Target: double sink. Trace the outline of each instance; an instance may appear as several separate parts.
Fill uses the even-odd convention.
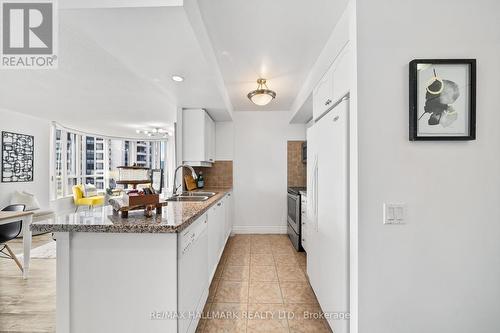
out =
[[[207,192],[197,191],[195,192],[183,192],[166,199],[166,201],[181,202],[199,202],[208,200],[208,199],[216,194],[216,192]]]

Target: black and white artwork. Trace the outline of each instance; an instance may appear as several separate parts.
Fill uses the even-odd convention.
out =
[[[29,135],[13,133],[4,131],[2,134],[2,176],[1,178],[2,182],[28,182],[33,181],[34,155],[34,137]]]
[[[475,140],[475,60],[471,59],[440,59],[426,60],[413,60],[410,64],[410,140]]]

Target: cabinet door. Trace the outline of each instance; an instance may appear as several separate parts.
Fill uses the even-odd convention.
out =
[[[183,110],[183,161],[190,162],[194,162],[205,161],[205,153],[206,149],[205,144],[205,139],[207,128],[205,123],[206,112],[202,109],[190,109],[186,110]]]
[[[350,90],[351,74],[351,56],[350,47],[348,43],[337,58],[334,64],[333,76],[333,82],[332,86],[333,90],[332,95],[332,100],[337,101]]]
[[[217,231],[218,233],[217,224],[217,206],[211,208],[208,212],[208,241],[207,256],[208,268],[209,280],[211,281],[216,269],[217,263]]]
[[[316,119],[331,106],[332,102],[332,79],[333,67],[330,67],[329,69],[322,78],[316,87],[313,92],[313,118]]]
[[[215,160],[215,123],[210,116],[206,113],[205,114],[205,135],[204,139],[205,151],[205,157],[204,161],[210,162],[214,162]]]
[[[233,199],[232,194],[231,192],[227,194],[225,199],[226,215],[225,238],[227,239],[229,237],[232,230],[233,220]]]
[[[217,242],[218,240],[217,255],[217,262],[219,261],[222,254],[223,249],[224,249],[226,238],[226,210],[225,203],[226,205],[225,198],[219,201],[216,205],[218,210],[217,214],[218,222],[217,220],[218,226],[218,235]]]
[[[210,117],[210,129],[209,136],[210,136],[209,140],[210,144],[209,149],[209,162],[215,162],[216,156],[216,128],[215,121],[213,121]]]

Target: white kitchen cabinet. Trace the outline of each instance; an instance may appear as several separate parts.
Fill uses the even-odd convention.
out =
[[[317,119],[329,109],[344,95],[349,91],[351,79],[351,55],[349,42],[347,43],[319,82],[313,91],[313,119]]]
[[[315,88],[313,92],[313,119],[317,118],[326,111],[330,107],[333,102],[333,95],[332,97],[333,89],[333,71],[334,67],[332,65],[321,79],[318,84]]]
[[[209,287],[208,270],[208,264],[206,258],[206,253],[208,237],[207,232],[207,214],[204,214],[178,235],[178,309],[179,313],[193,313],[196,311],[201,311],[200,306],[202,307],[206,300],[208,285]],[[188,316],[184,318],[180,318],[178,322],[178,333],[194,332],[199,319],[194,317]]]
[[[226,218],[225,203],[223,198],[211,208],[208,212],[208,249],[207,253],[208,271],[209,279],[211,280],[214,274],[225,245],[226,238],[225,236]]]
[[[351,54],[349,44],[347,44],[336,59],[334,63],[332,79],[333,79],[332,88],[333,90],[332,95],[332,99],[335,103],[348,92],[350,88],[351,80]]]
[[[206,111],[202,109],[185,109],[183,112],[182,130],[183,136],[183,162],[186,164],[196,166],[211,166],[215,159],[215,123]]]
[[[227,242],[227,238],[230,236],[232,229],[234,216],[233,211],[233,196],[232,192],[229,192],[227,195],[226,193],[225,202],[226,213],[225,238]]]

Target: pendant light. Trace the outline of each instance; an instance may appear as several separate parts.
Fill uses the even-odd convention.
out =
[[[257,89],[252,91],[248,93],[247,97],[256,105],[261,106],[267,105],[270,101],[276,97],[276,93],[268,88],[266,84],[266,79],[260,78],[257,81],[258,86]]]

